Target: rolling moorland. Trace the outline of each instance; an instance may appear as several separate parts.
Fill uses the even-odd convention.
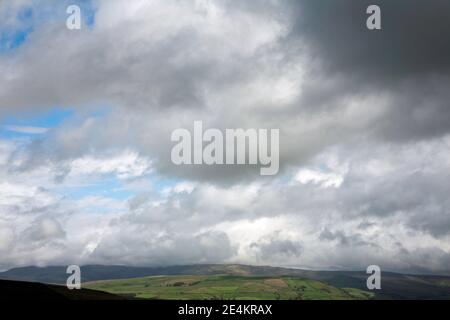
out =
[[[211,299],[216,300],[352,300],[359,299],[364,300],[373,298],[373,293],[351,288],[337,288],[322,282],[294,277],[275,277],[235,276],[226,275],[222,276],[155,276],[133,279],[100,281],[84,284],[85,288],[93,289],[131,298],[149,299],[203,300]]]
[[[368,291],[366,287],[367,273],[355,271],[315,271],[281,268],[239,265],[191,265],[189,266],[155,267],[100,266],[82,266],[83,288],[111,294],[130,299],[295,299],[450,299],[450,276],[417,275],[410,275],[382,272],[382,290]],[[55,284],[64,284],[67,278],[66,267],[26,267],[13,269],[0,273],[0,279]]]

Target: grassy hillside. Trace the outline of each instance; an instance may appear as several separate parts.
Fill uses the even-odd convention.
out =
[[[199,265],[156,267],[103,266],[102,265],[81,266],[82,274],[82,282],[87,282],[107,280],[139,278],[155,276],[165,276],[169,277],[182,276],[195,276],[211,278],[215,276],[224,276],[282,278],[284,282],[288,283],[287,279],[304,279],[319,282],[346,292],[351,288],[367,291],[366,283],[367,275],[364,271],[316,271],[284,268],[261,266],[233,265]],[[450,299],[450,276],[423,275],[409,275],[386,272],[382,272],[382,289],[373,292],[376,299]],[[66,267],[28,267],[12,269],[6,272],[0,272],[0,279],[4,279],[35,282],[64,284],[67,278]],[[188,287],[183,290],[197,289]]]
[[[322,282],[294,277],[257,277],[224,275],[204,276],[192,275],[194,276],[157,276],[120,280],[100,281],[84,284],[84,288],[99,290],[129,297],[152,299],[235,299],[243,300],[250,299],[287,300],[291,299],[300,300],[313,300],[337,299],[341,300],[368,299],[373,297],[372,293],[353,288],[337,288]]]

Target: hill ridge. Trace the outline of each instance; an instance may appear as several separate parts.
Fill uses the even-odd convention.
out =
[[[218,275],[245,276],[264,276],[273,277],[290,276],[310,280],[321,281],[337,288],[353,288],[367,291],[366,282],[368,275],[363,271],[320,271],[264,266],[255,266],[239,264],[197,264],[195,265],[185,265],[162,267],[141,267],[97,265],[87,265],[81,267],[81,277],[83,283],[104,280],[113,280],[139,278],[153,276],[203,275],[208,276]],[[422,299],[433,299],[450,298],[450,276],[420,275],[409,275],[387,272],[382,272],[382,290],[376,292],[377,298]],[[52,284],[65,284],[67,278],[66,267],[61,266],[45,267],[39,267],[27,266],[13,269],[0,273],[0,279],[25,281]]]

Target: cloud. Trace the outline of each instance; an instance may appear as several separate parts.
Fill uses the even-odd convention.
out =
[[[151,171],[151,163],[147,160],[139,157],[137,153],[130,151],[125,151],[118,155],[106,155],[102,157],[85,156],[74,160],[70,163],[70,173],[76,176],[83,175],[102,174],[115,173],[119,179],[124,179],[138,177],[147,174]]]
[[[46,241],[51,239],[55,239],[62,238],[66,235],[60,224],[55,220],[51,218],[40,218],[42,219],[35,220],[30,227],[27,228],[24,232],[25,236],[32,241]]]
[[[447,13],[450,8],[450,4],[445,1],[437,1],[431,5],[419,0],[379,1],[360,1],[356,3],[350,0],[345,0],[338,3],[331,0],[326,0],[319,3],[308,1],[300,1],[296,2],[298,18],[295,23],[291,37],[297,36],[308,41],[311,45],[310,50],[319,56],[320,60],[329,71],[352,75],[356,78],[360,76],[372,82],[366,82],[361,85],[374,85],[373,80],[380,86],[389,86],[396,80],[436,73],[441,74],[448,74],[450,66],[447,57],[450,52],[450,45],[443,40],[450,34],[450,24]],[[382,30],[378,32],[372,32],[366,28],[366,10],[370,4],[376,4],[381,8],[382,16]]]
[[[361,269],[368,263],[378,263],[388,270],[447,272],[444,267],[445,253],[449,251],[447,221],[447,177],[435,175],[449,169],[450,159],[438,140],[432,144],[425,142],[413,144],[399,149],[395,146],[387,147],[383,145],[359,147],[356,152],[344,147],[332,149],[312,160],[311,167],[334,168],[346,168],[345,179],[339,187],[323,188],[321,184],[307,183],[291,183],[298,171],[293,169],[287,177],[256,183],[240,183],[230,188],[217,186],[213,184],[180,182],[170,187],[136,189],[136,195],[128,199],[113,199],[106,197],[87,197],[71,200],[55,197],[43,204],[33,204],[34,196],[3,207],[6,213],[0,221],[4,230],[14,230],[21,240],[19,247],[17,242],[5,242],[16,247],[4,255],[4,263],[15,264],[19,258],[27,263],[115,263],[145,265],[214,262],[231,262],[296,266],[321,269]],[[34,253],[36,238],[47,239],[43,248]],[[418,257],[426,252],[436,260],[432,265]],[[57,191],[50,177],[45,184],[52,193]],[[69,183],[77,176],[68,176],[64,183]],[[19,190],[8,187],[10,193],[19,194]],[[42,221],[48,221],[49,228],[44,228]],[[11,182],[18,176],[6,176]],[[3,198],[9,201],[15,198],[9,195]],[[30,203],[19,211],[18,206]],[[31,172],[27,172],[29,182],[32,176]],[[24,188],[20,194],[26,195]]]
[[[445,106],[448,98],[444,87],[448,87],[450,66],[447,58],[450,52],[450,46],[444,39],[450,36],[450,25],[448,17],[449,3],[445,1],[437,1],[431,5],[420,0],[408,1],[355,1],[348,0],[337,2],[327,0],[322,2],[304,1],[297,2],[297,18],[287,41],[290,44],[297,42],[297,50],[301,52],[307,50],[314,58],[313,77],[332,85],[310,87],[303,100],[307,104],[319,102],[329,108],[337,98],[357,95],[386,94],[392,99],[389,107],[381,118],[365,130],[373,128],[376,135],[390,141],[427,138],[448,133],[450,114]],[[379,5],[382,13],[382,31],[370,32],[366,27],[366,8],[373,4]],[[372,108],[379,108],[376,103]]]
[[[50,129],[41,127],[23,126],[14,126],[8,125],[10,126],[5,126],[5,129],[9,131],[20,133],[31,134],[43,134],[49,131],[49,130]]]
[[[23,44],[12,52],[0,55],[0,117],[26,118],[29,113],[39,114],[57,105],[75,112],[58,127],[48,131],[28,126],[9,126],[9,130],[32,133],[30,140],[0,138],[0,235],[3,267],[16,265],[72,263],[172,264],[210,262],[232,262],[346,269],[364,268],[377,263],[390,270],[447,272],[450,250],[448,185],[450,133],[449,88],[449,23],[447,2],[377,1],[382,10],[383,31],[370,33],[365,27],[367,1],[242,1],[232,4],[227,1],[95,1],[95,24],[76,32],[65,29],[65,10],[52,9],[51,2],[0,4],[0,28],[21,29],[23,22],[17,16],[25,7],[33,11],[32,30]],[[170,162],[171,132],[178,128],[191,129],[195,120],[202,120],[207,128],[280,128],[280,175],[261,179],[258,168],[250,166],[211,167],[203,166],[175,166]]]
[[[332,187],[339,188],[343,182],[343,177],[337,174],[329,173],[323,173],[319,171],[316,171],[308,169],[301,169],[295,177],[295,180],[303,184],[311,183],[318,184],[325,188]]]
[[[322,231],[319,237],[320,240],[333,241],[338,241],[339,245],[344,246],[352,246],[350,247],[359,246],[369,246],[374,244],[372,244],[367,242],[363,240],[362,241],[362,236],[360,234],[356,234],[349,236],[344,233],[346,232],[341,231],[331,232],[330,230],[326,229]]]
[[[257,242],[251,243],[250,248],[256,252],[257,258],[261,263],[265,261],[270,262],[277,260],[287,264],[288,261],[294,260],[299,261],[303,248],[301,242],[297,242],[286,239],[282,239],[281,232],[279,231],[267,237],[261,239]]]

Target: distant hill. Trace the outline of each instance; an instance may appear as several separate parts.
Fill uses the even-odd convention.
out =
[[[0,301],[9,300],[32,300],[37,301],[48,300],[52,301],[75,300],[124,300],[125,298],[120,296],[105,292],[87,289],[75,290],[70,290],[64,286],[53,285],[47,284],[28,282],[4,280],[0,280]]]
[[[337,288],[353,288],[367,291],[366,285],[367,273],[357,271],[313,271],[294,269],[273,267],[238,265],[196,265],[161,267],[144,267],[110,266],[91,265],[82,267],[82,282],[89,282],[103,280],[138,278],[159,275],[173,276],[178,275],[223,275],[246,276],[293,276],[310,280],[321,281]],[[450,277],[423,275],[407,275],[383,272],[382,277],[382,290],[375,291],[375,298],[380,299],[450,299]],[[58,284],[65,284],[67,278],[66,267],[47,267],[43,268],[33,267],[26,267],[13,269],[0,273],[0,279],[16,280]]]
[[[140,267],[118,266],[86,265],[81,267],[83,282],[100,280],[121,279],[142,277],[154,275],[216,275],[220,274],[235,275],[261,276],[280,275],[298,275],[309,274],[309,271],[305,271],[293,269],[271,267],[240,265],[210,265],[206,264],[204,265],[170,266],[166,267]],[[65,284],[67,277],[65,266],[54,266],[50,267],[27,267],[15,268],[4,272],[0,272],[0,279],[4,279],[30,281],[46,283]]]

